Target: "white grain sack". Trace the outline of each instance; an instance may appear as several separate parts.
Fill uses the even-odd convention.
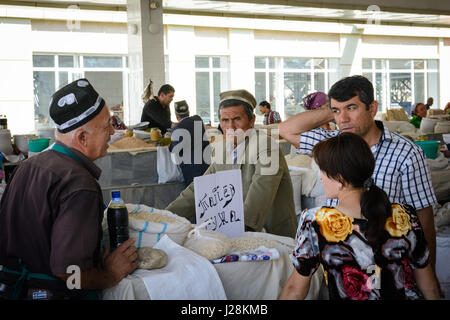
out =
[[[153,208],[145,205],[126,204],[129,214],[129,233],[131,237],[136,239],[136,248],[147,247],[152,247],[165,235],[171,238],[171,240],[180,245],[183,245],[186,239],[188,233],[192,228],[191,223],[185,218],[172,213],[170,211]]]

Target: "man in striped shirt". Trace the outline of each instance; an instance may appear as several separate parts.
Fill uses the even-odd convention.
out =
[[[262,101],[259,105],[260,112],[264,115],[264,119],[263,123],[264,125],[268,125],[272,124],[279,123],[281,122],[281,118],[278,112],[276,111],[271,110],[271,104],[266,101]]]
[[[436,238],[432,205],[437,202],[424,154],[422,150],[409,140],[385,128],[382,122],[374,120],[378,107],[378,102],[374,100],[374,91],[371,82],[362,76],[352,76],[340,80],[333,85],[328,94],[329,106],[323,106],[317,109],[297,114],[279,125],[280,136],[287,140],[297,148],[297,153],[310,155],[314,145],[320,141],[331,137],[343,132],[351,132],[359,135],[369,144],[376,160],[376,165],[373,177],[374,183],[387,193],[391,202],[406,203],[415,207],[424,230],[426,239],[430,249],[430,259],[434,270],[436,255]],[[337,123],[340,131],[331,131],[318,127],[333,120]],[[337,203],[337,199],[329,199],[326,204],[334,207]]]

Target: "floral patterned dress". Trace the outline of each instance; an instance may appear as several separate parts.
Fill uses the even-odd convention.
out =
[[[411,206],[406,205],[392,204],[392,214],[386,221],[381,237],[381,246],[375,252],[368,242],[365,233],[367,229],[367,219],[355,219],[345,215],[334,208],[329,207],[315,208],[304,211],[301,216],[296,238],[296,247],[291,255],[291,259],[297,272],[304,276],[312,275],[322,263],[329,292],[329,299],[371,300],[386,299],[424,299],[414,280],[413,268],[424,268],[428,263],[429,251],[420,222],[415,211]]]

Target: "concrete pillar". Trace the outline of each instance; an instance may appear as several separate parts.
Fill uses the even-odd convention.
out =
[[[127,0],[128,51],[129,55],[129,111],[125,112],[124,119],[126,123],[133,124],[137,123],[141,120],[142,109],[144,105],[141,98],[144,89],[150,78],[153,82],[154,95],[165,82],[164,53],[164,33],[163,20],[162,1],[144,0]]]
[[[186,100],[189,106],[191,115],[196,114],[196,98],[195,75],[195,45],[195,31],[193,26],[167,26],[167,38],[171,40],[168,43],[168,65],[170,77],[169,82],[175,89],[174,101]],[[173,105],[171,105],[172,117],[172,121],[176,121]]]
[[[362,70],[361,41],[361,35],[357,34],[342,34],[340,38],[340,53],[341,57],[340,64],[340,74],[342,78],[352,75],[361,74]]]
[[[239,29],[230,29],[229,32],[230,65],[231,85],[231,89],[245,89],[254,94],[255,89],[254,78],[255,77],[253,72],[241,72],[244,70],[253,70],[254,62],[254,56],[252,50],[246,50],[246,48],[252,48],[253,46],[254,35],[253,30]]]

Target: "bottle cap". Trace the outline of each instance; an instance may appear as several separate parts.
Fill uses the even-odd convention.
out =
[[[112,197],[113,201],[115,199],[120,199],[120,191],[112,191]]]

